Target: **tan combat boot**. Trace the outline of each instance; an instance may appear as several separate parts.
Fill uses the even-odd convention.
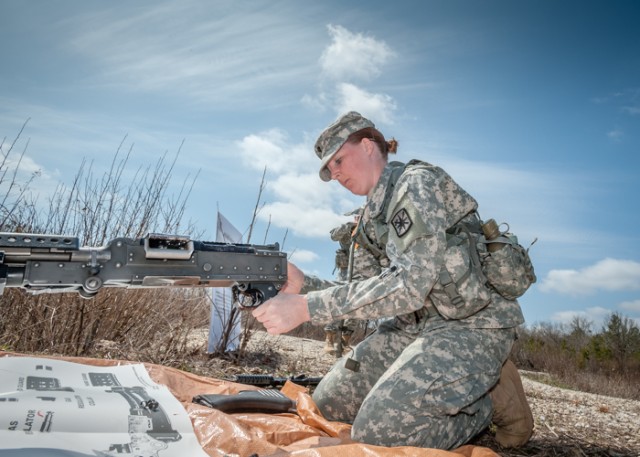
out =
[[[493,422],[497,428],[496,435],[496,441],[505,448],[517,447],[526,444],[532,435],[534,423],[532,413],[526,398],[521,380],[517,369],[512,361],[508,360],[502,367],[499,381],[489,393],[494,406]]]
[[[331,354],[335,354],[335,350],[334,346],[336,334],[336,332],[332,331],[325,331],[326,337],[325,336],[325,341],[324,352]]]

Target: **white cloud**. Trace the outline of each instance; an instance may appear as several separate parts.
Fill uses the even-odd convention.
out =
[[[355,80],[368,81],[376,77],[380,74],[382,66],[386,64],[394,54],[390,47],[383,41],[358,33],[353,33],[341,26],[328,25],[328,30],[333,42],[324,50],[320,59],[323,74],[337,81],[350,81]]]
[[[286,133],[278,129],[273,129],[257,134],[251,134],[245,137],[237,143],[240,149],[240,153],[244,164],[256,170],[263,170],[266,166],[269,171],[277,173],[283,173],[289,171],[295,171],[308,164],[312,155],[312,147],[305,148],[305,145],[288,145]]]
[[[288,256],[288,260],[295,264],[308,263],[312,262],[318,259],[319,256],[315,253],[311,251],[302,249],[296,249]]]
[[[312,144],[291,144],[285,133],[278,130],[272,130],[248,136],[238,143],[244,163],[254,168],[263,169],[266,165],[268,170],[277,174],[275,180],[269,181],[267,188],[276,201],[266,203],[258,216],[263,220],[270,220],[274,225],[292,230],[297,236],[326,238],[330,230],[349,219],[343,214],[361,205],[360,198],[355,197],[335,183],[329,184],[320,181],[317,174],[318,161],[312,153]],[[360,80],[369,80],[379,75],[380,70],[394,54],[385,43],[374,38],[351,32],[343,27],[329,25],[328,30],[332,41],[320,58],[323,76],[336,82],[329,90],[321,90],[315,95],[304,94],[301,104],[318,111],[323,111],[325,106],[333,106],[338,115],[351,110],[356,110],[380,123],[393,124],[392,114],[396,107],[395,101],[388,95],[369,92],[347,81]]]
[[[327,238],[331,229],[347,221],[348,218],[337,214],[330,206],[322,207],[315,207],[311,204],[305,207],[301,207],[290,201],[288,202],[277,202],[265,205],[261,214],[262,219],[271,216],[271,222],[278,226],[289,228],[295,235],[303,237]]]
[[[640,299],[636,300],[630,301],[627,301],[620,303],[619,308],[626,311],[634,313],[640,313]]]
[[[0,161],[1,172],[0,181],[0,193],[5,194],[11,199],[27,189],[37,197],[38,189],[43,190],[43,195],[52,195],[58,185],[59,172],[55,169],[49,169],[37,158],[32,153],[33,148],[32,141],[26,136],[31,133],[27,130],[12,140],[0,139],[0,153],[2,157]],[[4,203],[9,204],[9,200]]]
[[[314,111],[319,112],[324,112],[326,108],[329,103],[329,98],[327,94],[323,92],[321,92],[315,95],[304,94],[301,99],[302,105]]]
[[[284,201],[288,201],[297,205],[302,209],[313,207],[317,208],[330,206],[336,200],[341,189],[335,183],[331,184],[321,181],[316,173],[311,174],[307,173],[288,173],[279,176],[268,183],[268,187],[275,197]]]
[[[264,205],[259,216],[262,220],[270,220],[276,226],[289,229],[296,235],[301,237],[326,239],[331,229],[345,222],[350,219],[344,213],[358,207],[357,201],[361,197],[354,197],[345,189],[334,182],[326,183],[320,180],[317,174],[295,174],[289,173],[277,177],[268,183],[267,188],[274,197],[274,201]]]
[[[353,110],[357,111],[370,119],[374,119],[378,122],[389,125],[393,124],[392,114],[396,108],[396,104],[392,97],[384,94],[377,94],[371,93],[352,84],[346,83],[341,83],[338,87],[338,97],[336,109],[337,113],[340,114]]]
[[[564,324],[570,324],[575,317],[580,317],[589,321],[593,324],[592,329],[595,330],[601,326],[604,320],[611,312],[611,310],[601,307],[590,307],[580,311],[572,310],[562,311],[556,312],[551,315],[551,321],[558,322]]]
[[[228,104],[236,109],[244,103],[251,103],[258,99],[278,99],[281,103],[286,93],[297,96],[293,88],[303,86],[317,74],[317,56],[321,49],[313,50],[314,43],[320,43],[321,29],[305,27],[302,19],[293,16],[294,11],[284,5],[273,4],[268,8],[257,8],[250,4],[242,5],[217,3],[214,8],[207,3],[188,1],[161,1],[152,8],[140,8],[123,15],[120,7],[104,7],[83,15],[72,16],[59,25],[60,33],[68,35],[67,49],[88,59],[101,70],[97,72],[99,77],[89,83],[120,87],[135,92],[162,92],[166,94],[177,93],[181,98],[190,97],[192,102]]]
[[[273,201],[266,201],[258,216],[263,221],[268,221],[277,227],[290,229],[296,236],[315,238],[327,238],[330,230],[348,220],[343,213],[359,206],[356,202],[360,197],[352,197],[350,193],[335,183],[326,183],[321,180],[316,172],[319,162],[313,153],[311,145],[306,143],[292,144],[284,132],[279,130],[271,130],[263,133],[249,135],[237,143],[242,160],[248,166],[261,171],[266,166],[269,173],[275,173],[276,177],[267,181],[267,189]]]
[[[619,291],[640,290],[640,263],[634,261],[606,258],[591,266],[578,270],[551,270],[538,288],[544,292],[555,292],[572,295],[585,295],[592,294],[600,290]]]
[[[8,181],[9,177],[14,171],[23,178],[27,175],[41,175],[43,171],[42,166],[35,161],[34,159],[27,155],[23,154],[21,150],[17,150],[15,146],[22,147],[27,150],[28,141],[25,146],[21,143],[17,144],[12,148],[12,145],[7,142],[3,143],[0,139],[0,153],[2,154],[1,165],[3,172],[0,182],[5,183]]]
[[[320,58],[321,72],[318,93],[314,95],[306,94],[301,98],[301,104],[321,113],[329,106],[339,115],[352,110],[358,111],[382,124],[393,124],[392,115],[396,108],[396,102],[390,95],[372,92],[361,87],[355,83],[370,82],[379,76],[384,67],[395,54],[387,44],[372,37],[352,32],[341,26],[328,25],[328,30],[332,41],[325,49]],[[330,81],[329,85],[323,85],[324,81]]]

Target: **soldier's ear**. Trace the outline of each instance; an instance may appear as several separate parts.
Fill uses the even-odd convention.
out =
[[[374,143],[371,139],[364,137],[366,138],[362,138],[361,143],[368,155],[374,152]]]

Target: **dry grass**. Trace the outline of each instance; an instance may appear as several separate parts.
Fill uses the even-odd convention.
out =
[[[180,368],[193,349],[189,345],[191,329],[202,326],[209,318],[209,304],[202,291],[166,290],[103,290],[95,298],[88,300],[69,294],[30,296],[18,290],[8,290],[0,299],[0,307],[4,310],[0,319],[0,345],[3,349],[26,353],[37,353],[142,360]]]

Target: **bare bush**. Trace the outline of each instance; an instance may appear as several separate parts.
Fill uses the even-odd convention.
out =
[[[104,289],[95,297],[87,301],[72,294],[59,294],[28,296],[20,291],[8,290],[0,298],[0,343],[4,349],[25,352],[43,352],[70,355],[97,355],[175,364],[190,350],[189,335],[194,328],[201,327],[208,317],[208,302],[203,290],[126,290]],[[34,175],[21,182],[19,170],[22,157],[27,149],[28,141],[18,160],[12,158],[22,130],[10,146],[2,150],[3,159],[0,163],[0,188],[5,192],[0,209],[2,231],[64,234],[78,237],[82,245],[99,247],[115,237],[139,238],[149,232],[193,234],[193,225],[183,225],[183,218],[187,200],[195,179],[185,179],[176,196],[168,194],[174,166],[179,154],[179,149],[171,163],[164,154],[153,164],[141,166],[132,174],[128,166],[132,151],[130,147],[124,156],[122,152],[124,141],[120,144],[107,171],[97,174],[93,169],[93,164],[83,160],[70,186],[60,184],[48,200],[48,206],[43,209],[29,191]]]
[[[78,356],[94,356],[146,361],[174,366],[195,348],[190,345],[189,335],[194,328],[199,328],[208,315],[207,302],[203,300],[201,291],[167,290],[131,290],[105,289],[95,297],[87,300],[74,295],[62,294],[30,296],[18,290],[8,290],[2,300],[11,303],[4,303],[0,331],[0,344],[5,349],[30,353],[45,353]]]

